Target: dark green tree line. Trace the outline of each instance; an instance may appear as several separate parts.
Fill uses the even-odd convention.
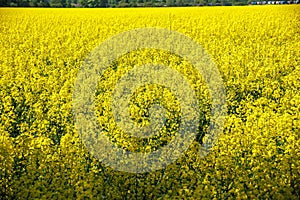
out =
[[[250,0],[0,0],[0,7],[88,7],[92,8],[97,7],[151,7],[184,6],[206,6],[216,5],[214,6],[223,5],[248,5]]]

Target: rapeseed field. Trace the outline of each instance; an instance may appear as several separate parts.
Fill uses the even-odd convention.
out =
[[[0,164],[0,194],[3,199],[183,199],[299,199],[300,193],[300,23],[300,7],[296,4],[287,6],[174,8],[98,9],[0,8]],[[101,127],[113,143],[126,150],[147,153],[158,149],[171,141],[179,128],[181,102],[169,88],[157,85],[146,85],[137,89],[130,101],[129,117],[137,124],[142,126],[149,124],[149,107],[158,101],[166,109],[167,125],[159,134],[150,139],[140,139],[127,134],[117,126],[109,104],[113,88],[118,80],[137,63],[142,64],[153,62],[170,66],[184,76],[195,92],[201,112],[200,122],[197,135],[185,153],[165,168],[145,173],[129,173],[116,170],[97,160],[84,144],[75,125],[73,113],[73,96],[74,84],[80,68],[91,51],[110,38],[122,32],[145,27],[162,28],[180,33],[190,38],[202,46],[215,64],[221,76],[226,92],[226,114],[223,128],[216,143],[205,157],[198,157],[203,137],[209,128],[211,103],[208,90],[202,78],[193,70],[193,66],[181,57],[166,51],[157,49],[145,49],[123,55],[107,68],[99,82],[95,92],[96,115]]]

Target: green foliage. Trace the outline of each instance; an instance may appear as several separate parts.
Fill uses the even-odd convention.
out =
[[[87,7],[91,8],[98,7],[154,7],[177,6],[190,6],[209,5],[209,3],[217,3],[221,5],[247,5],[249,2],[246,0],[233,0],[229,2],[225,1],[207,0],[164,0],[145,0],[143,1],[131,0],[85,0],[31,0],[0,0],[0,6],[4,7],[76,7]]]

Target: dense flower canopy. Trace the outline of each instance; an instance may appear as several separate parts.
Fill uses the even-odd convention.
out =
[[[299,30],[300,6],[286,6],[198,8],[135,9],[116,10],[112,9],[18,9],[0,8],[0,15],[0,147],[0,194],[3,199],[60,199],[64,198],[129,199],[197,199],[201,198],[214,199],[297,199],[300,195],[300,123],[300,34]],[[154,61],[172,66],[187,78],[196,92],[202,113],[199,135],[184,155],[163,170],[142,174],[130,174],[116,171],[100,163],[85,148],[74,126],[72,111],[72,92],[77,72],[90,51],[102,42],[119,32],[141,27],[162,27],[177,31],[194,39],[210,54],[221,74],[226,88],[227,108],[226,122],[222,134],[210,154],[200,160],[198,153],[201,143],[201,135],[206,133],[209,121],[210,104],[206,87],[201,78],[193,72],[192,66],[180,57],[157,50],[145,50],[122,56],[108,68],[97,88],[97,116],[110,139],[118,145],[131,151],[149,152],[170,141],[177,130],[177,125],[180,114],[180,103],[169,89],[158,86],[150,85],[138,89],[130,101],[130,116],[137,124],[147,124],[149,119],[148,107],[157,100],[167,109],[168,125],[157,137],[147,141],[129,137],[116,127],[108,104],[110,91],[117,78],[136,62]],[[164,95],[158,95],[162,90]]]

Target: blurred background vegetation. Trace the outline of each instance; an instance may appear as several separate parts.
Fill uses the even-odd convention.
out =
[[[0,6],[5,7],[87,7],[91,8],[96,7],[111,7],[109,8],[118,7],[172,7],[181,6],[179,7],[186,6],[225,6],[240,5],[244,5],[253,4],[251,0],[0,0]],[[296,1],[285,0],[279,3],[284,4],[297,3]],[[259,4],[267,4],[267,2],[263,3],[263,1],[258,1],[262,3],[256,3]]]

